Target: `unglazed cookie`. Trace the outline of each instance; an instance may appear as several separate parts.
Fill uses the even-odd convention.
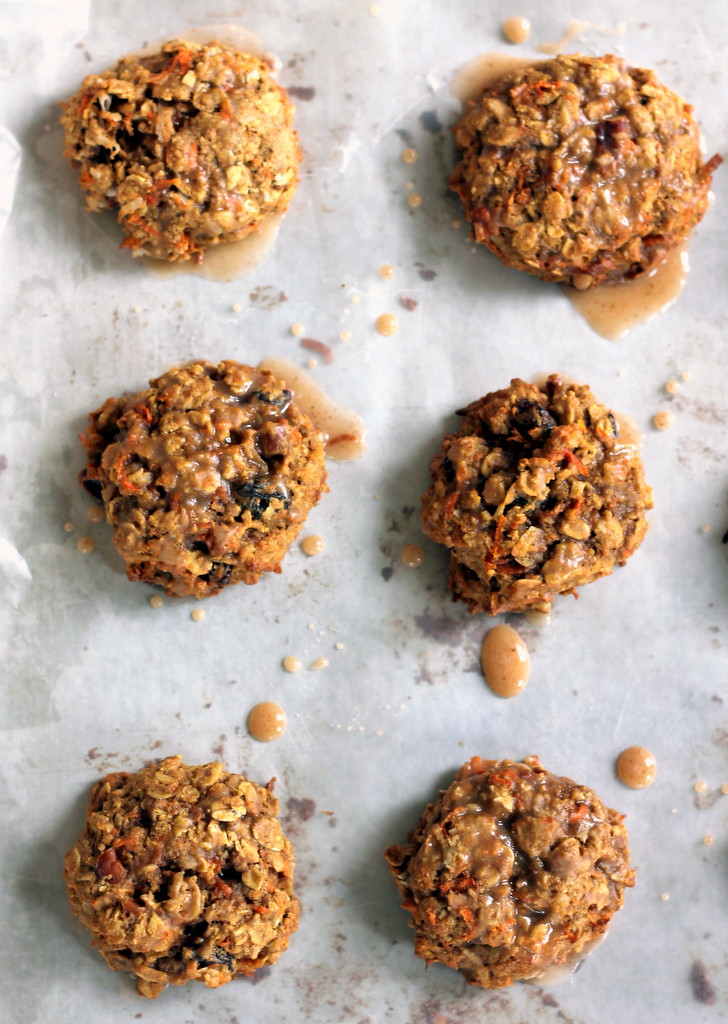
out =
[[[105,506],[107,519],[114,527],[114,545],[127,563],[128,578],[162,586],[169,596],[212,596],[231,583],[256,583],[264,572],[280,572],[280,562],[325,488],[324,444],[312,421],[291,402],[291,393],[271,373],[228,360],[216,365],[199,361],[167,372],[137,395],[109,399],[89,417],[89,430],[81,437],[89,456],[80,483]]]
[[[509,387],[484,396],[460,412],[464,417],[459,431],[445,438],[441,451],[430,463],[432,484],[422,499],[422,524],[427,535],[451,549],[450,587],[455,597],[466,601],[470,611],[500,612],[549,611],[553,598],[610,573],[615,566],[624,564],[644,538],[647,528],[645,513],[652,505],[651,490],[645,483],[637,447],[621,440],[615,416],[598,402],[588,387],[567,383],[552,374],[543,389],[515,378]]]
[[[605,806],[590,789],[547,772],[533,756],[522,763],[490,761],[475,757],[461,768],[451,786],[429,805],[405,844],[388,847],[385,855],[415,931],[415,953],[429,964],[437,961],[462,972],[469,983],[496,989],[520,980],[538,980],[560,965],[574,965],[606,931],[615,912],[622,906],[624,888],[634,885],[627,835],[620,815]]]
[[[463,201],[475,241],[483,243],[506,264],[547,280],[565,282],[584,290],[601,283],[629,279],[649,271],[685,238],[706,211],[712,171],[722,162],[718,155],[704,164],[692,108],[660,83],[652,71],[629,67],[618,57],[562,56],[515,71],[488,87],[455,127],[455,140],[461,155],[449,182]]]
[[[92,787],[83,833],[66,856],[64,876],[72,909],[92,934],[94,943],[111,968],[136,975],[138,994],[154,999],[167,985],[199,981],[212,989],[274,963],[285,949],[298,924],[299,904],[293,893],[294,854],[277,821],[278,803],[271,791],[236,774],[227,773],[219,762],[188,767],[175,755],[134,774],[112,773]]]
[[[123,243],[135,256],[146,255],[173,261],[201,259],[208,246],[243,238],[269,215],[286,209],[296,189],[300,150],[292,122],[294,110],[286,91],[274,81],[266,62],[216,42],[203,45],[174,39],[152,56],[122,58],[113,70],[86,78],[80,90],[63,105],[62,123],[65,130],[65,154],[79,171],[89,210],[114,209],[127,237]]]

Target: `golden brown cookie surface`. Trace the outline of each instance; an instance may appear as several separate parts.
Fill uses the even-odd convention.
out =
[[[470,610],[494,614],[507,611],[548,610],[556,594],[569,592],[610,572],[632,554],[646,534],[645,511],[652,507],[651,492],[645,482],[637,448],[621,440],[615,417],[597,401],[588,387],[570,384],[552,374],[543,389],[515,378],[509,387],[486,395],[466,408],[460,431],[445,438],[441,452],[430,463],[432,484],[422,499],[423,530],[434,540],[447,546],[452,553],[450,587],[456,597],[466,600]]]
[[[581,289],[631,278],[650,270],[681,242],[706,211],[712,170],[721,162],[718,156],[704,164],[692,108],[660,83],[651,70],[629,68],[619,57],[561,56],[509,74],[488,89],[456,126],[455,139],[461,156],[449,183],[463,200],[474,239],[490,248],[504,263],[548,280],[567,282]]]
[[[217,243],[242,239],[270,214],[285,210],[296,190],[300,150],[292,122],[294,109],[285,91],[273,80],[268,65],[257,57],[238,52],[218,42],[202,45],[174,39],[152,56],[122,58],[115,68],[100,75],[88,75],[79,91],[64,105],[62,120],[66,135],[65,154],[79,170],[89,210],[114,209],[128,238],[121,244],[137,254],[175,261],[201,258],[206,248]]]
[[[276,961],[298,925],[299,905],[293,893],[294,854],[277,820],[278,803],[271,791],[236,774],[227,773],[219,762],[192,767],[172,756],[135,774],[113,773],[92,787],[83,834],[66,856],[64,876],[73,911],[93,934],[95,944],[111,968],[135,974],[139,993],[154,999],[166,985],[200,981],[212,989]]]
[[[634,873],[630,867],[627,834],[620,815],[605,806],[590,789],[547,772],[534,757],[522,763],[489,761],[475,757],[460,769],[453,784],[428,806],[406,844],[392,846],[384,853],[415,930],[415,953],[429,963],[439,962],[462,971],[469,983],[493,989],[538,976],[552,967],[575,962],[605,932],[614,913],[622,906],[624,888],[634,884]]]
[[[169,596],[212,596],[231,583],[256,583],[263,572],[280,572],[280,562],[325,487],[324,445],[314,425],[293,403],[283,383],[268,372],[229,360],[216,365],[198,362],[170,370],[135,396],[109,399],[89,417],[90,425],[82,440],[89,454],[81,478],[82,485],[105,506],[108,521],[114,526],[114,544],[127,563],[128,578],[161,585]]]

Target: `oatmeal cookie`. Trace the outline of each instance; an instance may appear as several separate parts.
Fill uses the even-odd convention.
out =
[[[556,594],[569,593],[622,565],[642,541],[647,529],[645,511],[652,507],[651,490],[645,483],[640,458],[635,446],[620,439],[616,417],[597,401],[588,387],[567,383],[552,374],[543,389],[515,378],[508,388],[488,394],[459,412],[464,418],[459,432],[446,436],[441,451],[430,463],[432,484],[422,499],[422,522],[425,533],[450,549],[452,555],[449,585],[455,597],[466,601],[470,610],[492,614],[533,610],[548,611]]]
[[[590,789],[547,772],[533,756],[521,763],[489,761],[474,757],[460,769],[452,785],[428,806],[406,844],[390,846],[384,853],[415,930],[415,953],[429,963],[438,962],[462,971],[469,983],[496,989],[520,980],[539,979],[560,965],[575,964],[606,931],[615,912],[622,906],[624,888],[634,885],[634,873],[630,866],[627,834],[620,815],[605,806]]]
[[[111,398],[89,416],[89,429],[81,438],[89,457],[80,477],[82,485],[105,506],[107,519],[114,527],[114,545],[127,563],[128,578],[161,585],[169,596],[211,597],[228,584],[257,582],[263,572],[280,572],[280,562],[325,488],[324,444],[312,421],[291,402],[291,393],[271,373],[228,360],[216,365],[199,361],[171,370],[150,383],[150,388],[131,397]]]
[[[109,774],[92,787],[83,834],[66,856],[64,876],[72,909],[91,933],[95,944],[111,968],[135,974],[139,994],[154,999],[165,987],[199,980],[212,989],[277,961],[298,925],[299,903],[293,893],[294,856],[277,820],[278,802],[271,791],[237,774],[227,773],[219,762],[187,767],[177,755],[132,774],[122,772]]]
[[[486,90],[454,128],[460,159],[451,176],[450,187],[461,196],[475,241],[483,243],[506,264],[547,280],[565,282],[583,290],[605,282],[618,282],[648,272],[687,236],[706,211],[712,171],[722,162],[718,155],[704,164],[691,107],[662,85],[651,70],[630,68],[618,57],[562,56],[508,74]]]
[[[292,122],[294,108],[285,90],[275,82],[265,61],[215,42],[202,45],[173,39],[152,56],[122,58],[113,70],[86,78],[80,90],[63,105],[62,122],[65,132],[65,154],[79,171],[89,210],[114,209],[127,237],[122,244],[136,256],[145,255],[172,261],[201,260],[207,246],[240,239],[258,227],[266,216],[286,209],[296,190],[300,150]]]

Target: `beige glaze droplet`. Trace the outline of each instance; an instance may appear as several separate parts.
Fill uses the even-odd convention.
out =
[[[692,380],[692,372],[688,370],[681,372],[681,379],[685,382]]]
[[[528,39],[531,29],[530,21],[526,18],[521,16],[514,16],[508,18],[503,22],[502,29],[503,34],[507,41],[513,44],[519,44],[524,42]]]
[[[262,742],[269,742],[276,739],[282,735],[286,727],[286,715],[281,706],[273,702],[263,702],[254,706],[248,715],[247,724],[248,731],[253,738]]]
[[[288,389],[292,392],[296,405],[313,420],[316,427],[324,436],[327,456],[334,461],[343,462],[353,461],[362,457],[366,451],[366,430],[363,420],[355,412],[335,403],[315,381],[305,371],[289,360],[275,358],[263,360],[259,365],[260,369],[267,370],[284,380]]]
[[[79,538],[76,545],[79,552],[83,554],[88,554],[94,551],[95,547],[95,541],[90,537],[84,536]]]
[[[675,418],[672,412],[665,410],[661,410],[653,416],[652,424],[658,431],[665,431],[673,427],[675,422]]]
[[[714,842],[714,837],[711,835],[705,835],[703,838],[703,844],[706,845],[712,845]]]
[[[298,673],[302,668],[302,664],[299,659],[292,655],[288,655],[283,659],[282,664],[285,670],[290,673]]]
[[[672,251],[665,261],[649,274],[631,281],[582,290],[563,285],[563,290],[574,307],[589,324],[596,333],[610,340],[619,340],[633,327],[650,319],[669,308],[677,299],[682,292],[689,269],[689,261],[685,243]]]
[[[101,522],[105,520],[105,512],[103,507],[95,505],[88,508],[87,513],[88,519],[93,522]]]
[[[154,595],[149,599],[149,603],[152,608],[157,609],[162,607],[164,603],[161,595]]]
[[[680,389],[680,384],[678,380],[671,379],[666,382],[664,386],[665,391],[669,394],[673,395],[677,394]]]
[[[380,266],[379,271],[379,276],[385,280],[392,280],[395,276],[395,270],[393,266],[385,263]]]
[[[475,58],[460,69],[455,76],[450,86],[450,93],[465,105],[469,101],[478,99],[485,88],[489,87],[502,77],[514,71],[520,70],[534,63],[534,60],[502,53],[484,53]]]
[[[703,793],[707,791],[707,785],[705,781],[700,780],[695,782],[694,787],[693,787],[696,793]]]
[[[493,692],[504,698],[515,696],[522,691],[528,680],[530,672],[530,660],[527,646],[516,630],[504,623],[492,628],[487,634],[483,642],[481,654],[481,665],[487,683]]]
[[[422,198],[419,193],[413,192],[408,197],[407,201],[410,207],[414,208],[419,207],[422,203]]]
[[[304,326],[300,323],[297,322],[292,325],[290,329],[291,333],[295,336],[301,336],[304,334],[305,330]]]
[[[313,662],[308,668],[313,671],[317,671],[328,667],[329,663],[329,659],[325,657],[320,657]]]
[[[383,336],[388,337],[394,336],[397,332],[399,326],[397,318],[392,314],[388,313],[384,313],[379,316],[375,322],[375,326],[378,333]]]
[[[325,546],[322,537],[315,535],[309,535],[303,539],[300,546],[304,553],[308,556],[314,556],[323,552]]]
[[[617,763],[617,776],[626,785],[634,789],[643,789],[648,787],[654,782],[656,775],[656,762],[652,753],[647,749],[641,746],[633,746],[624,750],[619,756]]]
[[[74,525],[73,523],[69,521],[64,524],[64,531],[68,533],[72,532],[74,529]]]
[[[412,568],[417,568],[423,563],[425,555],[421,546],[417,544],[408,544],[402,549],[401,558],[405,566]]]
[[[197,622],[202,621],[205,617],[205,612],[202,608],[197,608],[191,612],[191,619]]]
[[[408,164],[412,164],[416,162],[418,158],[418,153],[415,148],[409,147],[403,151],[402,156],[402,161]]]
[[[352,333],[349,329],[345,329],[340,332],[339,336],[340,340],[346,342],[352,340]]]

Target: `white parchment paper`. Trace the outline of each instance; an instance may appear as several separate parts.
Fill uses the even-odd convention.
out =
[[[1,803],[3,1020],[17,1024],[213,1021],[450,1023],[658,1021],[668,1024],[722,1020],[728,999],[726,829],[728,762],[725,624],[728,568],[721,539],[726,526],[726,170],[715,174],[715,203],[691,240],[691,273],[681,299],[666,312],[614,344],[595,336],[556,289],[510,270],[468,243],[462,212],[444,184],[453,159],[448,128],[458,107],[446,88],[457,68],[482,51],[508,48],[498,29],[507,13],[531,17],[533,37],[512,52],[533,57],[539,43],[559,40],[573,14],[587,24],[572,48],[620,54],[650,68],[693,104],[711,152],[726,151],[728,8],[715,0],[697,9],[641,0],[583,0],[577,12],[566,5],[391,0],[355,2],[128,0],[120,4],[0,3],[0,122],[21,149],[20,171],[0,255],[0,520],[2,696]],[[295,321],[334,350],[334,362],[312,371],[334,398],[361,412],[369,428],[369,455],[360,463],[330,467],[330,489],[305,526],[325,539],[325,552],[310,560],[294,545],[280,575],[205,602],[205,620],[193,623],[187,600],[150,609],[148,588],[128,582],[105,525],[91,522],[76,476],[84,461],[77,435],[99,403],[195,356],[253,362],[270,355],[305,363],[309,356],[289,330]],[[279,56],[281,82],[298,93],[297,125],[305,155],[301,185],[272,251],[249,276],[226,285],[185,276],[160,282],[144,274],[84,209],[82,195],[63,157],[57,107],[84,79],[146,41],[221,20],[242,22]],[[656,501],[647,541],[625,569],[557,603],[548,629],[519,626],[532,651],[532,678],[521,697],[503,702],[487,691],[476,664],[487,622],[451,603],[445,588],[447,556],[421,536],[417,513],[429,463],[456,408],[511,379],[555,370],[588,382],[600,399],[633,416],[644,433],[644,462]],[[267,977],[209,992],[200,985],[168,990],[153,1004],[136,998],[130,978],[111,974],[69,911],[61,876],[63,854],[80,832],[88,789],[99,775],[176,751],[193,764],[215,758],[263,783],[275,775],[285,826],[295,846],[302,921],[288,951]],[[533,752],[552,770],[584,782],[626,815],[638,879],[604,944],[571,980],[547,993],[532,985],[494,993],[468,988],[457,973],[419,962],[381,852],[412,829],[423,807],[470,755],[520,757]],[[650,746],[658,760],[658,781],[645,792],[628,791],[614,778],[614,760],[624,746]],[[280,741],[258,745],[245,732],[247,711],[263,698],[280,701],[290,717]],[[399,551],[413,541],[426,549],[421,569],[405,569]],[[383,311],[398,315],[400,332],[385,340],[373,328]],[[676,415],[671,432],[652,431],[651,416],[664,407]],[[686,370],[693,375],[671,399],[663,385]],[[289,676],[280,665],[287,653],[301,658],[305,670]],[[91,556],[75,549],[84,534],[97,543]],[[405,145],[418,149],[415,165],[401,162]],[[383,262],[396,267],[393,281],[377,275]],[[0,207],[11,207],[3,176]],[[323,655],[329,668],[308,670]]]

